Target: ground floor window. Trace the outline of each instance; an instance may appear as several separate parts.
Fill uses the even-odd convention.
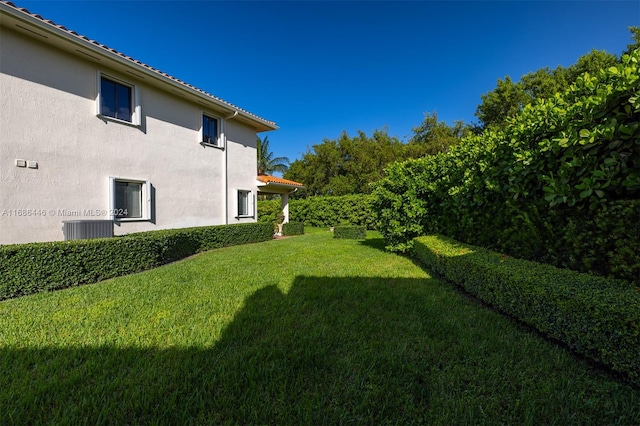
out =
[[[237,213],[238,217],[254,217],[253,199],[253,195],[252,191],[244,190],[237,190]]]
[[[110,207],[111,213],[116,220],[148,220],[150,214],[151,192],[149,180],[136,180],[117,178],[110,178],[111,186],[110,190],[111,194]]]

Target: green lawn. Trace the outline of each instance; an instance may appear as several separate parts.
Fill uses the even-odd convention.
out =
[[[367,241],[335,240],[327,230],[308,235],[212,251],[154,270],[83,287],[0,302],[0,424],[222,424],[559,424],[640,424],[640,390],[630,388],[553,343],[472,300],[452,286],[434,278],[409,259],[383,251],[379,236],[372,233]]]

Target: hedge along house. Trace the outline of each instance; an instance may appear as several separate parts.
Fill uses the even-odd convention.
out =
[[[0,1],[0,244],[63,240],[63,221],[86,221],[107,220],[116,235],[149,230],[250,222],[257,221],[256,133],[278,129],[275,124],[116,51],[5,1]]]
[[[289,223],[289,210],[288,195],[304,187],[302,183],[267,175],[259,175],[257,179],[258,191],[259,195],[266,194],[278,194],[281,196],[283,223]]]

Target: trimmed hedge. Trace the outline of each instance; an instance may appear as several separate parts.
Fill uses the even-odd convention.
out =
[[[268,224],[247,223],[240,224],[164,230],[131,234],[121,237],[0,246],[0,300],[46,291],[93,283],[106,279],[150,269],[210,249],[270,240],[273,234],[272,226]]]
[[[334,238],[343,239],[366,239],[366,228],[363,226],[347,225],[334,226]]]
[[[603,364],[626,377],[636,386],[640,385],[640,292],[638,288],[622,281],[589,275],[534,262],[513,258],[437,235],[414,238],[413,255],[428,267],[499,310],[524,322],[549,337],[563,342],[576,352]]]
[[[372,209],[373,196],[369,194],[355,194],[342,196],[312,197],[304,199],[289,199],[289,206],[290,221],[303,222],[306,226],[319,227],[327,227],[345,224],[361,225],[369,229],[377,229],[376,216]],[[281,213],[281,200],[258,200],[258,222],[277,224]]]
[[[300,222],[287,222],[289,223],[284,223],[282,227],[282,232],[284,236],[304,235],[304,223]]]

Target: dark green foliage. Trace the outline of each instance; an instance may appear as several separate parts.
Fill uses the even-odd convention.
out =
[[[272,225],[256,223],[241,224],[152,231],[111,238],[0,246],[0,300],[34,293],[71,287],[95,282],[148,269],[187,257],[200,251],[229,246],[271,240],[273,231]]]
[[[452,127],[445,122],[438,120],[437,113],[424,113],[423,122],[412,129],[413,134],[407,144],[395,137],[389,136],[386,129],[374,131],[371,138],[361,131],[354,138],[343,132],[336,140],[326,139],[320,144],[313,145],[300,159],[293,162],[289,170],[284,174],[285,178],[304,183],[305,188],[291,195],[293,199],[315,196],[337,196],[353,194],[369,194],[372,190],[371,184],[382,178],[384,174],[384,168],[391,163],[447,151],[453,146],[458,144],[463,136],[469,133],[473,128],[461,121],[456,121]]]
[[[496,248],[512,255],[588,271],[607,273],[631,281],[638,281],[640,260],[637,245],[638,238],[633,226],[619,226],[622,219],[637,223],[637,204],[624,204],[640,198],[640,52],[636,51],[630,56],[624,56],[618,65],[601,70],[596,77],[585,73],[564,93],[528,106],[501,130],[489,129],[479,135],[469,136],[448,152],[425,158],[391,165],[386,170],[386,177],[377,184],[373,206],[390,249],[400,251],[408,250],[414,237],[432,233],[439,233],[473,244]],[[591,231],[589,242],[585,242],[582,227]],[[598,220],[594,227],[584,222]],[[615,245],[614,255],[607,252]]]
[[[345,239],[366,239],[366,228],[362,226],[348,225],[340,225],[334,227],[334,238]]]
[[[406,146],[406,150],[405,159],[416,158],[448,151],[451,147],[456,145],[460,142],[462,138],[471,132],[471,126],[465,124],[461,121],[455,121],[453,128],[443,121],[438,121],[437,112],[425,113],[423,121],[420,125],[412,129],[413,135]]]
[[[364,226],[368,229],[376,229],[377,225],[375,216],[372,210],[373,195],[368,194],[356,194],[343,196],[323,197],[311,197],[304,199],[289,200],[290,221],[303,222],[306,226],[319,227],[328,227],[343,224],[352,224]],[[281,200],[259,200],[258,205],[258,212],[259,222],[276,224],[281,212]]]
[[[289,223],[284,223],[282,227],[282,232],[284,236],[304,235],[304,223],[300,222],[287,222]]]
[[[325,139],[323,143],[314,145],[302,158],[293,162],[288,171],[284,174],[284,178],[304,183],[306,188],[292,195],[295,198],[310,196],[337,196],[351,194],[371,192],[370,183],[375,182],[383,176],[384,167],[391,162],[404,159],[404,145],[397,138],[389,136],[386,131],[376,130],[371,138],[361,131],[356,136],[351,138],[345,131],[335,140]]]
[[[636,385],[640,385],[640,295],[637,287],[624,282],[575,272],[529,261],[516,259],[480,248],[463,244],[441,236],[428,236],[415,239],[413,254],[428,267],[487,303],[535,328],[547,336],[567,344],[571,349],[600,363],[625,376]]]
[[[605,209],[579,211],[569,215],[562,221],[563,225],[557,234],[558,240],[553,256],[558,259],[557,265],[583,271],[592,271],[602,275],[608,275],[625,278],[640,286],[640,257],[637,252],[640,247],[640,200],[629,200],[610,203]]]
[[[258,222],[263,223],[269,223],[275,225],[282,222],[280,218],[282,214],[282,204],[280,199],[266,199],[264,200],[258,200],[257,204],[258,214]],[[293,202],[293,200],[289,200],[290,214]]]

